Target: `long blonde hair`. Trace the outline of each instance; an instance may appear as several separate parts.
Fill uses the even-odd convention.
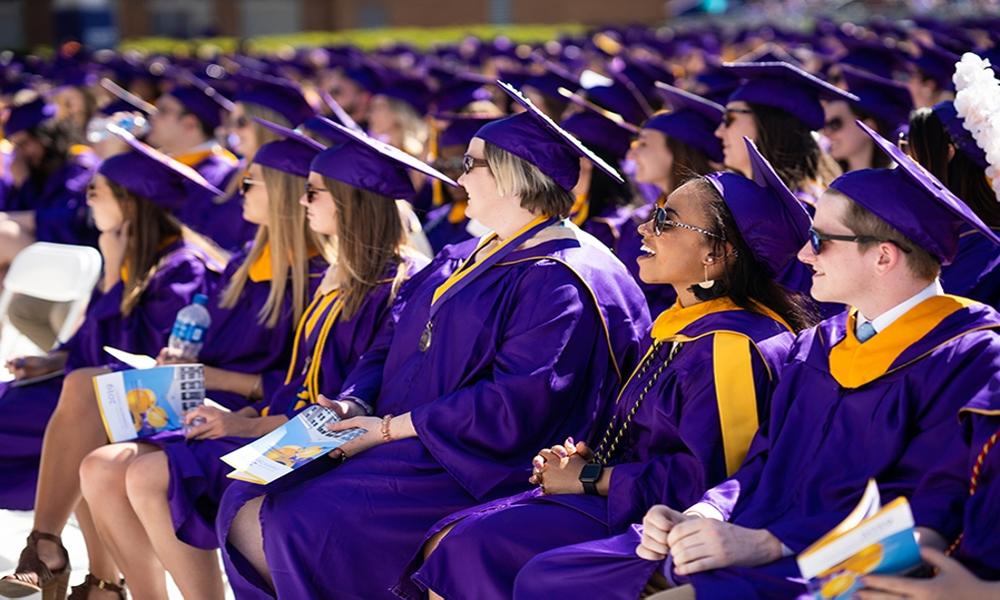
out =
[[[242,168],[246,168],[257,150],[265,144],[283,138],[278,134],[252,119],[257,118],[269,121],[284,126],[291,127],[285,117],[273,110],[260,105],[241,101],[246,116],[250,121],[250,125],[253,129],[257,143],[257,147],[252,149],[240,148],[245,157]],[[223,198],[229,198],[234,195],[240,185],[242,177],[232,176],[229,181],[224,191]]]
[[[403,258],[415,252],[406,245],[407,238],[395,200],[370,192],[324,176],[324,184],[333,197],[337,211],[336,262],[340,283],[340,292],[344,302],[343,317],[348,320],[359,310],[368,294],[385,279],[390,264],[397,263],[395,273],[388,275],[392,280],[390,303],[407,277],[408,267]]]
[[[292,287],[291,298],[294,321],[298,322],[308,301],[309,279],[309,254],[321,245],[307,225],[304,207],[298,203],[305,189],[305,178],[261,165],[264,183],[268,196],[269,223],[259,227],[245,261],[236,272],[224,291],[220,306],[227,309],[236,305],[249,278],[250,268],[269,245],[272,277],[267,299],[258,316],[258,322],[273,328],[278,322],[282,311],[289,279]]]

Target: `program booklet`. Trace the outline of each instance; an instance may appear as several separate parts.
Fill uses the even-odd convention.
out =
[[[808,580],[808,587],[814,598],[826,600],[848,600],[861,588],[860,577],[869,574],[902,575],[920,566],[921,560],[914,530],[914,521],[908,501],[901,497],[882,507],[876,482],[871,479],[860,502],[847,518],[822,538],[798,555],[797,562],[803,577]]]
[[[272,432],[220,458],[235,470],[226,477],[258,484],[268,484],[284,476],[367,432],[361,427],[338,432],[329,431],[326,426],[340,420],[334,411],[320,405],[312,405]]]
[[[143,369],[133,369],[100,375],[93,378],[93,384],[103,423],[109,439],[112,443],[149,437],[161,432],[179,430],[183,428],[182,416],[188,411],[202,404],[205,399],[204,368],[202,364],[175,364]]]

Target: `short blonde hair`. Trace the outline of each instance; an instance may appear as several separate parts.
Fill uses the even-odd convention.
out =
[[[516,196],[520,198],[521,206],[531,212],[552,216],[567,217],[574,203],[573,194],[559,186],[553,179],[540,171],[537,167],[515,155],[487,141],[484,148],[485,159],[497,183],[498,192],[502,196]]]

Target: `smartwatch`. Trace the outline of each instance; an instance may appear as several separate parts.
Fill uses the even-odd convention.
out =
[[[595,462],[585,464],[580,474],[579,480],[582,484],[585,493],[589,495],[599,495],[597,483],[601,476],[604,468],[603,464]]]

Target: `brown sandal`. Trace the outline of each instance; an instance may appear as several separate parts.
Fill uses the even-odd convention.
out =
[[[93,575],[88,573],[83,583],[73,586],[67,600],[89,600],[89,595],[91,590],[107,590],[116,593],[120,600],[126,600],[125,580],[121,578],[117,584],[100,579]]]
[[[0,596],[11,598],[21,598],[42,592],[42,600],[65,600],[71,571],[68,553],[61,543],[61,537],[33,530],[27,538],[26,546],[21,552],[15,573],[0,579]],[[40,558],[37,551],[38,540],[46,540],[58,544],[65,563],[63,567],[55,571],[50,570]]]

